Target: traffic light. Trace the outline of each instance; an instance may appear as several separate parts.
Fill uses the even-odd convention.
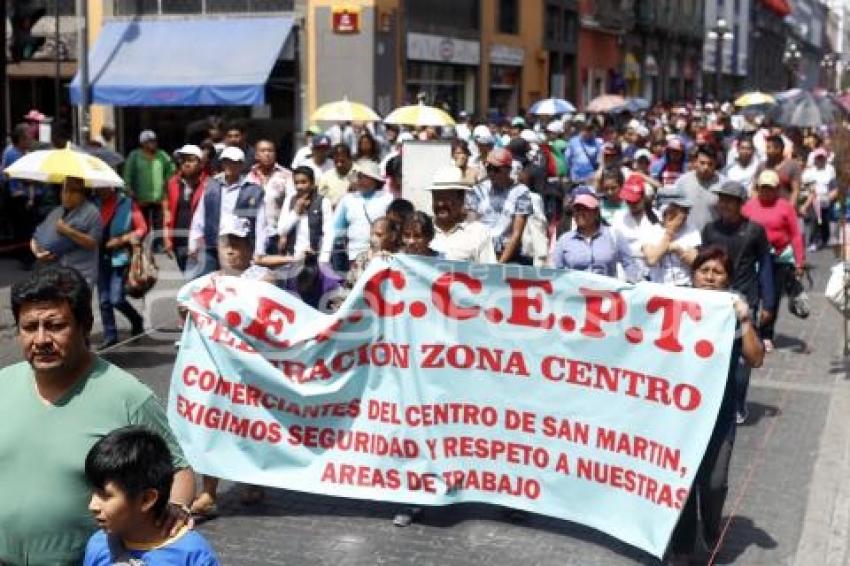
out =
[[[29,59],[44,45],[46,38],[33,36],[31,32],[37,21],[46,14],[46,8],[35,8],[27,6],[25,2],[14,2],[10,19],[12,26],[11,59],[16,62]]]

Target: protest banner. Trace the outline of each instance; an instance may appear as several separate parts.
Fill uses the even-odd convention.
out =
[[[498,265],[488,266],[404,256],[373,260],[338,313],[326,316],[267,283],[212,275],[188,284],[180,292],[180,301],[190,309],[173,375],[168,409],[170,422],[193,467],[203,473],[242,482],[346,497],[435,505],[474,501],[492,503],[574,521],[600,530],[661,557],[698,468],[716,419],[727,380],[735,323],[731,294],[643,283],[634,286],[594,274]]]

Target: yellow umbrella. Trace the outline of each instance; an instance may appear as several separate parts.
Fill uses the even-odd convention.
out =
[[[734,105],[740,107],[774,104],[776,103],[776,99],[769,94],[758,91],[747,93],[735,100]]]
[[[450,115],[441,109],[420,103],[418,104],[400,107],[390,113],[383,121],[388,124],[415,126],[454,126],[455,122]]]
[[[342,100],[329,103],[322,105],[312,113],[310,120],[315,121],[348,122],[375,122],[381,120],[380,116],[372,109],[365,104],[349,101],[347,97]]]
[[[49,183],[63,183],[66,177],[76,177],[84,180],[86,186],[91,188],[102,187],[124,187],[123,180],[111,167],[101,160],[89,154],[67,148],[63,149],[41,150],[31,152],[18,159],[9,167],[4,170],[5,174],[13,178]]]

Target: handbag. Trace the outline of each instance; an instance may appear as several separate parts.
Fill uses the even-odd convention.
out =
[[[808,318],[810,314],[810,301],[808,296],[804,289],[801,281],[795,275],[787,278],[785,288],[786,293],[789,298],[788,308],[792,314],[802,319]]]
[[[125,289],[126,293],[131,297],[136,298],[141,298],[156,284],[158,277],[158,267],[152,253],[148,250],[140,246],[136,246],[133,250],[128,271],[126,276]]]
[[[826,285],[825,295],[830,304],[846,317],[850,318],[850,291],[850,263],[838,263],[831,268],[830,276]]]

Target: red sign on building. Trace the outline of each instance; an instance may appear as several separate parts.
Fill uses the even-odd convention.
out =
[[[332,10],[332,28],[334,33],[343,34],[355,34],[360,32],[360,9],[356,7],[334,7]]]

